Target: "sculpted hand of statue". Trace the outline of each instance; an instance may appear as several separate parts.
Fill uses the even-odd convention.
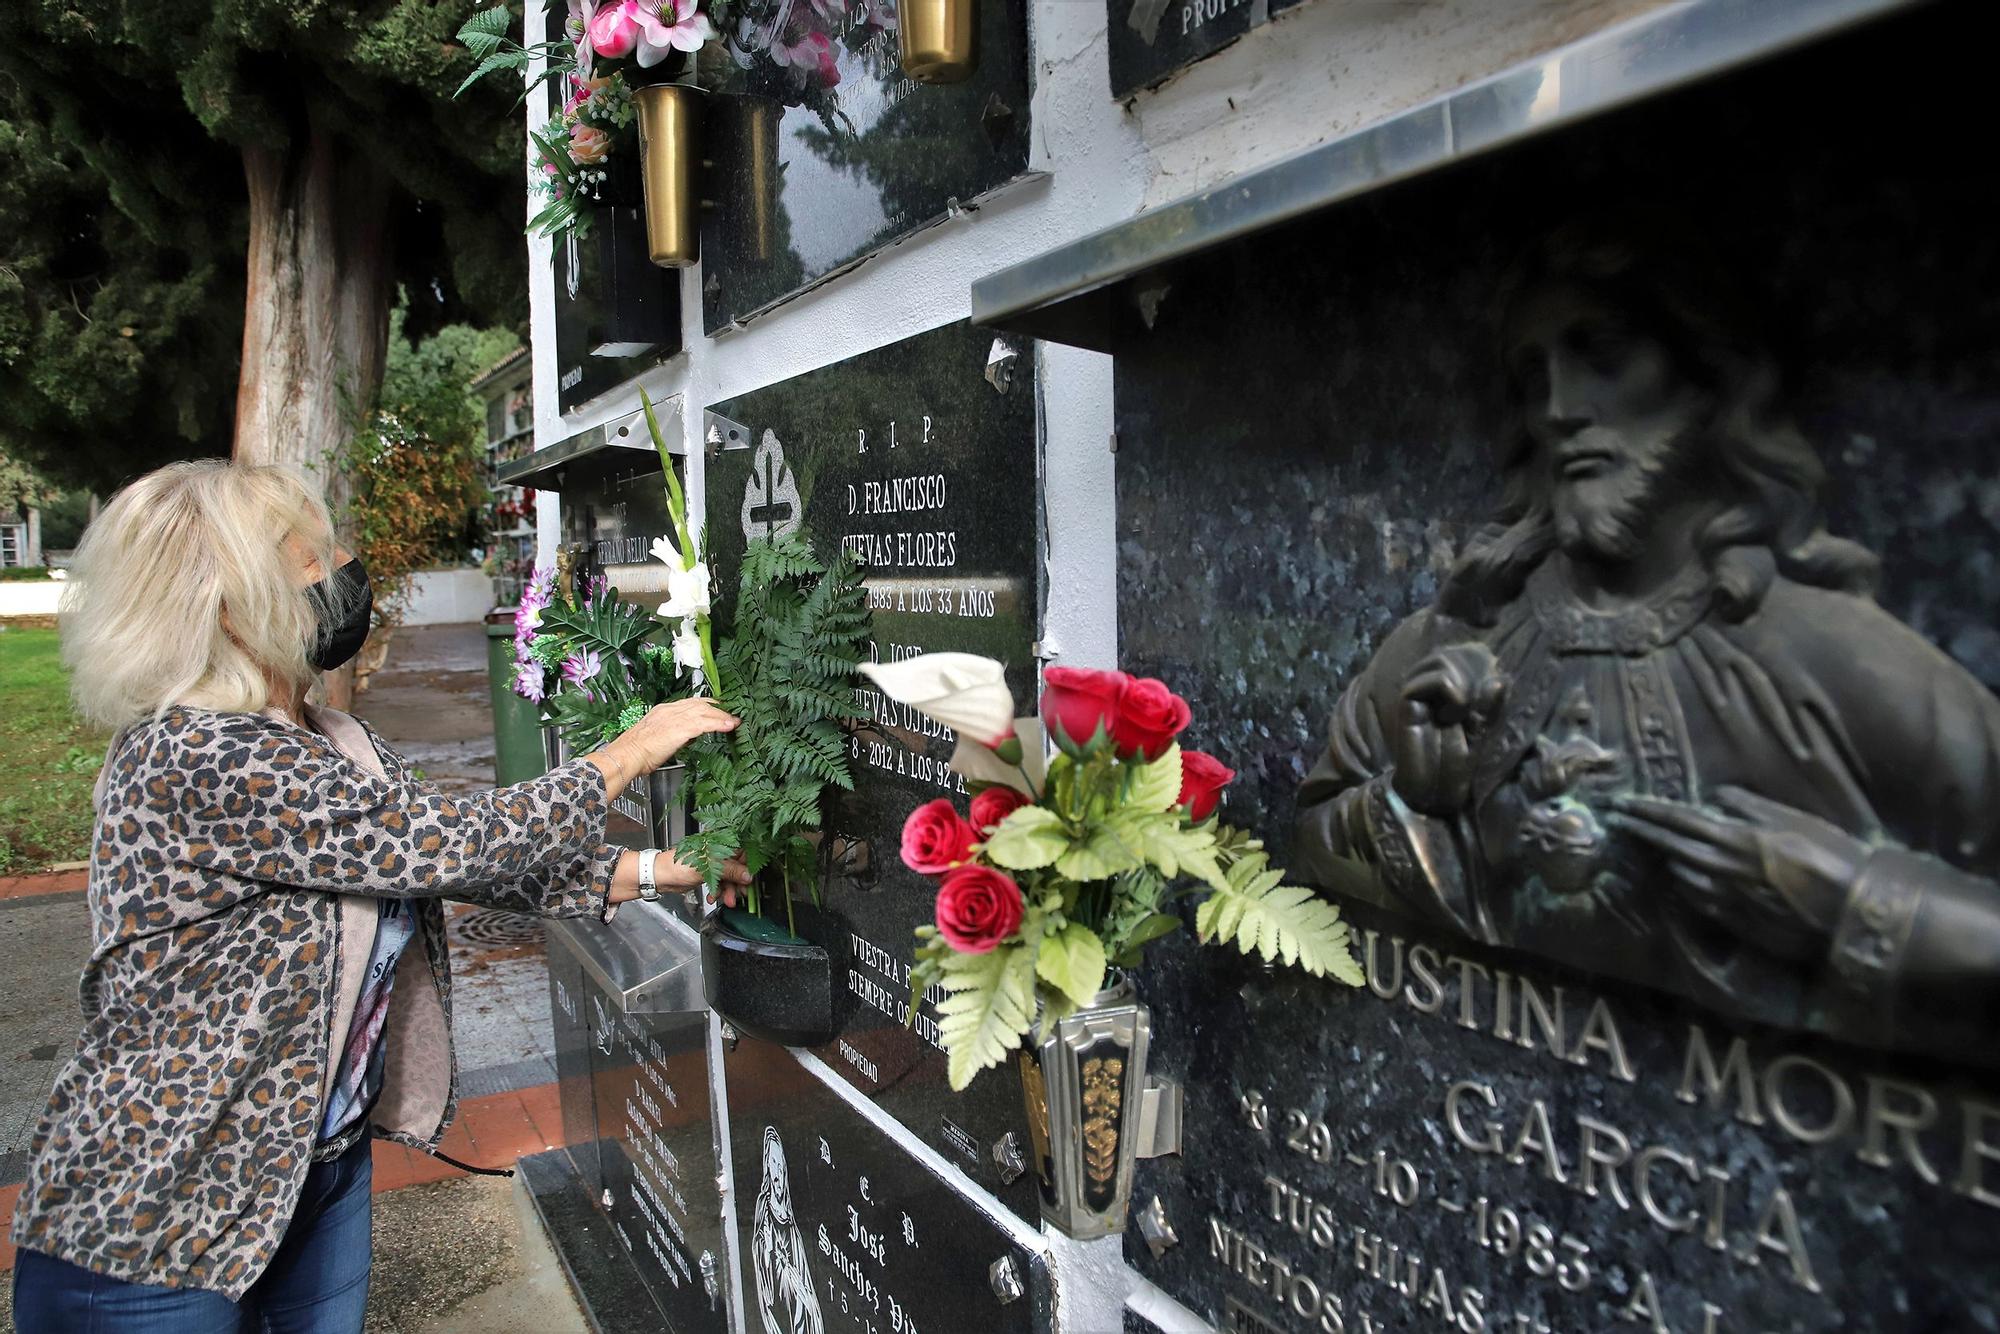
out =
[[[1870,845],[1824,820],[1737,788],[1722,787],[1715,799],[1728,815],[1686,803],[1636,796],[1618,798],[1614,824],[1664,854],[1684,903],[1779,957],[1809,962],[1825,956],[1850,893],[1868,861]]]
[[[1472,641],[1436,651],[1416,663],[1401,691],[1398,721],[1390,742],[1393,761],[1392,786],[1398,798],[1422,814],[1450,817],[1471,806],[1474,743],[1502,705],[1509,682],[1486,645]]]

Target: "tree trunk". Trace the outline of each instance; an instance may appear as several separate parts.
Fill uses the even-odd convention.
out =
[[[233,456],[239,461],[296,464],[318,478],[338,521],[348,497],[338,455],[372,405],[383,375],[392,287],[387,177],[369,160],[353,153],[316,127],[284,149],[248,148],[243,152],[250,205],[246,309]],[[328,679],[337,707],[351,699],[351,671]]]
[[[350,437],[379,387],[385,359],[391,288],[388,180],[374,165],[315,129],[285,150],[247,148],[244,155],[250,205],[246,313],[234,452],[239,461],[298,463],[331,483],[335,470],[327,465]]]

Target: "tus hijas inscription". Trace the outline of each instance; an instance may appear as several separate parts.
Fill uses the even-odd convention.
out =
[[[1729,1015],[1881,1046],[1990,1062],[2000,984],[2000,704],[1977,679],[1871,600],[1876,558],[1825,530],[1818,497],[1826,479],[1818,454],[1784,412],[1776,366],[1716,283],[1665,248],[1571,236],[1553,243],[1521,279],[1502,326],[1515,428],[1501,449],[1502,505],[1462,552],[1437,603],[1399,626],[1338,700],[1329,748],[1302,788],[1297,863],[1331,886],[1493,943],[1676,991]]]

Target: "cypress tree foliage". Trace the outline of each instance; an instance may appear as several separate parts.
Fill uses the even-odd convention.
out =
[[[792,887],[802,882],[816,889],[815,849],[806,832],[822,826],[821,798],[829,785],[852,790],[844,721],[861,717],[851,691],[856,670],[865,657],[870,624],[859,569],[846,552],[830,566],[819,559],[804,536],[792,534],[750,542],[743,558],[731,632],[717,646],[721,706],[742,722],[727,738],[705,738],[689,749],[699,832],[680,844],[679,854],[704,871],[711,892],[717,890],[722,862],[739,850],[753,876],[770,871],[782,882],[788,912]],[[752,913],[769,908],[754,891],[749,904]]]
[[[65,480],[106,489],[171,457],[229,452],[319,465],[350,433],[380,384],[391,300],[398,286],[410,293],[412,338],[451,321],[518,324],[525,309],[524,136],[512,89],[492,81],[455,102],[450,95],[474,61],[450,39],[469,8],[414,0],[21,0],[0,6],[0,357],[0,442]]]

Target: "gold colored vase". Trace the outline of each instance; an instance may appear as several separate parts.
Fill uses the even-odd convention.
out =
[[[924,83],[945,84],[960,82],[970,77],[976,68],[977,52],[978,0],[902,0],[897,9],[904,72],[912,78]]]
[[[783,108],[774,102],[759,98],[743,98],[742,107],[743,160],[747,167],[746,199],[747,245],[751,258],[761,262],[769,260],[775,252],[782,166],[779,156],[779,131]]]
[[[671,268],[692,266],[700,255],[699,158],[702,95],[699,89],[679,84],[657,84],[639,88],[633,96],[637,106],[648,253],[653,264]]]

